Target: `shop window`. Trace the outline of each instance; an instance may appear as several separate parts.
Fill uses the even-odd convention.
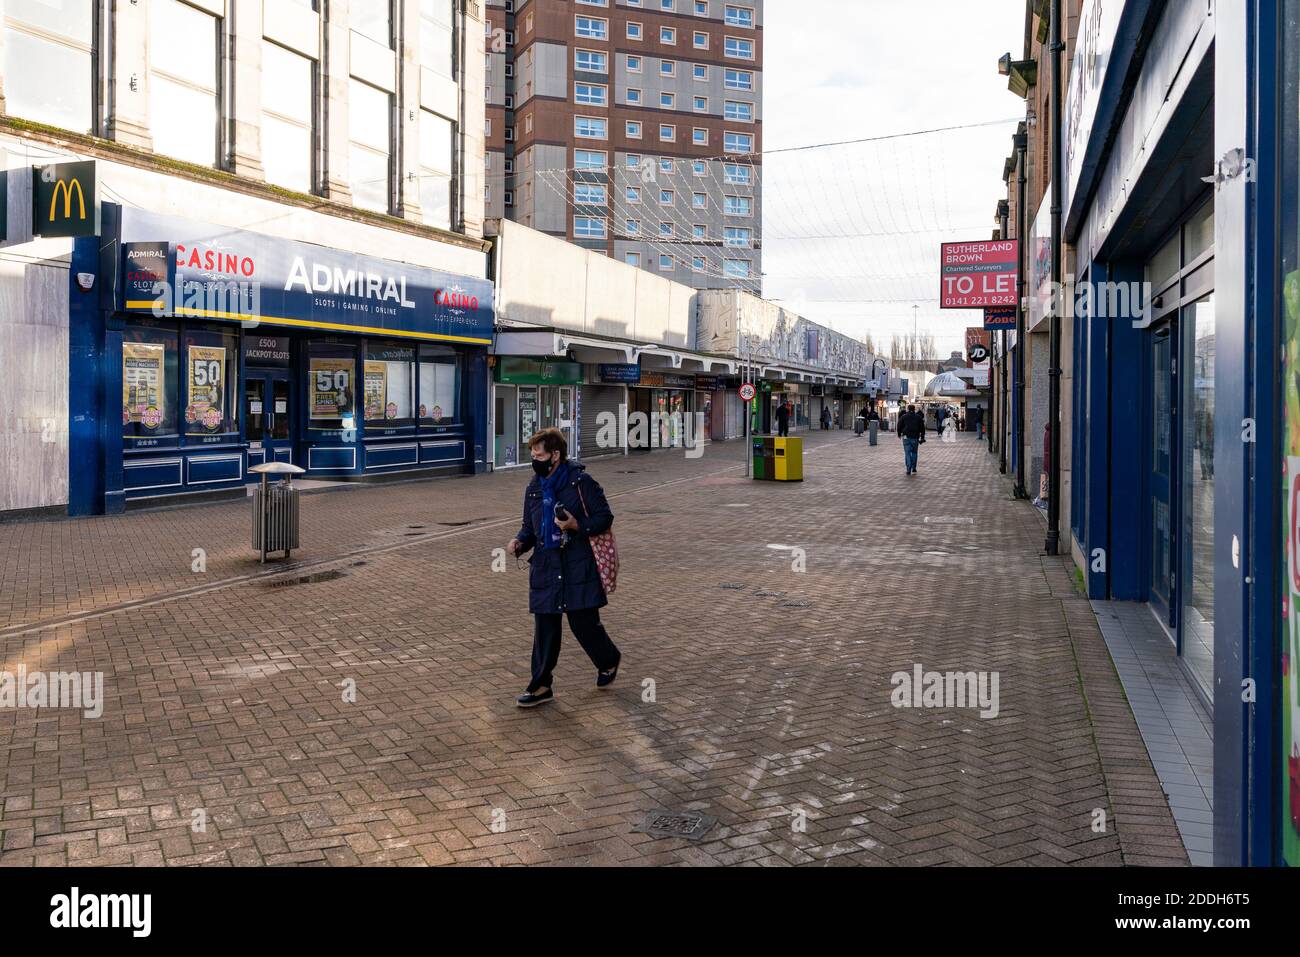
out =
[[[177,435],[177,396],[178,336],[175,328],[152,326],[128,326],[124,332],[122,359],[123,365],[123,433],[126,438],[150,438]]]
[[[5,78],[6,112],[11,115],[35,120],[81,133],[95,132],[94,99],[95,4],[90,0],[66,0],[62,3],[9,3],[4,13],[8,20],[7,24],[0,22],[0,31],[4,31],[3,58],[0,69]]]
[[[356,429],[354,396],[355,348],[346,344],[324,340],[309,343],[309,428],[313,430]]]
[[[413,426],[415,349],[397,344],[373,341],[368,344],[365,363],[364,396],[365,423],[368,429]]]
[[[187,327],[185,333],[186,350],[184,428],[186,436],[204,436],[238,431],[236,381],[238,365],[238,338],[233,330],[210,327]]]
[[[149,92],[152,140],[154,151],[205,166],[217,165],[220,97],[219,19],[204,11],[175,0],[158,0],[149,6]]]
[[[441,347],[427,346],[421,348],[419,374],[419,418],[422,425],[444,425],[459,422],[460,358],[454,351]]]

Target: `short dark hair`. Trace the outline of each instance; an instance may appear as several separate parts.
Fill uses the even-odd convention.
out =
[[[556,451],[560,453],[560,462],[567,461],[567,442],[559,428],[546,428],[535,433],[527,440],[530,451],[540,445],[548,455]]]
[[[914,404],[909,404],[908,407],[908,411],[911,412],[915,412],[916,408]]]

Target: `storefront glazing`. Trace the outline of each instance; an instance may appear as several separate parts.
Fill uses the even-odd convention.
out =
[[[249,479],[248,468],[269,461],[290,462],[314,476],[347,479],[420,469],[473,468],[483,460],[485,411],[475,394],[486,381],[486,347],[491,341],[491,286],[484,280],[436,273],[423,268],[105,204],[104,235],[76,244],[76,273],[97,273],[96,296],[77,291],[73,298],[72,404],[88,422],[120,416],[120,432],[87,433],[73,454],[83,467],[75,470],[69,511],[76,514],[118,510],[126,500],[239,489]]]

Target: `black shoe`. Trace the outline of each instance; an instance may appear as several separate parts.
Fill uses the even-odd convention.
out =
[[[549,688],[543,692],[526,692],[516,699],[517,706],[523,708],[531,708],[554,700],[554,690]]]
[[[620,660],[613,668],[606,671],[598,671],[597,682],[597,687],[606,687],[614,682],[621,662],[621,657]]]

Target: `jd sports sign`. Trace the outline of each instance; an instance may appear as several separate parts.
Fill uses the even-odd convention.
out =
[[[33,167],[33,234],[48,237],[72,237],[96,235],[99,230],[99,207],[95,161],[81,161]]]

